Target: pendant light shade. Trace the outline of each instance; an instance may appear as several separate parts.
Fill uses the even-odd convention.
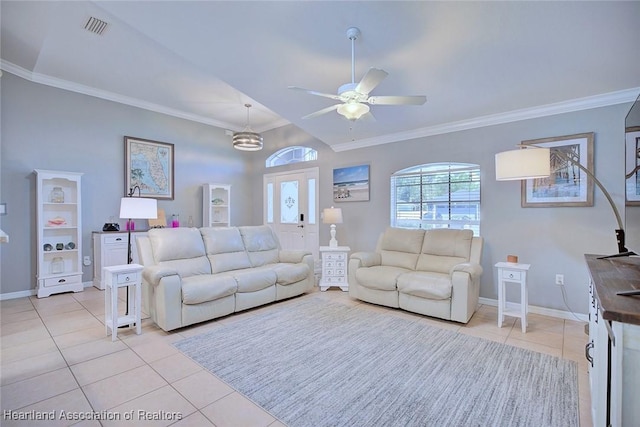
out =
[[[239,150],[248,151],[257,151],[263,149],[263,138],[260,134],[255,132],[250,128],[249,121],[249,109],[251,106],[251,104],[246,104],[244,105],[247,109],[247,124],[243,131],[239,132],[234,132],[232,139],[233,143],[233,147]]]

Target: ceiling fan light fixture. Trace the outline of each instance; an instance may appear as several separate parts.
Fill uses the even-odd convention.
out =
[[[354,121],[360,119],[362,116],[370,111],[370,107],[368,105],[356,102],[354,103],[348,103],[342,104],[337,107],[337,112],[349,120]]]
[[[247,108],[247,124],[244,130],[240,132],[234,132],[232,137],[233,147],[236,149],[244,151],[260,151],[263,147],[263,138],[260,134],[255,132],[251,130],[249,123],[249,109],[251,106],[251,104],[247,104],[243,105]]]

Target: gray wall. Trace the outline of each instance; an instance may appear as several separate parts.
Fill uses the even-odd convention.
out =
[[[124,135],[175,143],[176,149],[176,200],[158,203],[169,214],[178,212],[183,220],[192,214],[197,225],[201,224],[201,184],[208,182],[232,183],[233,224],[260,224],[262,220],[262,174],[304,167],[320,166],[320,208],[336,205],[343,208],[345,223],[338,227],[339,241],[356,251],[373,249],[379,233],[389,224],[390,175],[397,170],[423,163],[446,161],[479,163],[482,171],[482,234],[485,239],[481,296],[495,299],[497,295],[493,265],[510,254],[517,254],[522,262],[531,263],[530,304],[566,311],[560,290],[554,283],[555,273],[564,273],[569,305],[573,311],[587,313],[587,274],[583,260],[583,253],[612,253],[617,250],[613,232],[616,225],[611,209],[603,195],[596,189],[594,208],[520,208],[520,182],[495,182],[494,153],[510,149],[523,140],[595,131],[595,172],[621,209],[624,203],[624,118],[631,104],[612,106],[337,153],[293,126],[287,126],[265,133],[265,150],[255,153],[242,153],[232,150],[224,130],[28,82],[5,72],[2,81],[2,106],[1,201],[7,202],[9,215],[0,218],[0,228],[10,233],[11,243],[3,245],[0,291],[4,293],[28,290],[35,285],[35,202],[33,169],[38,168],[84,172],[83,189],[84,255],[91,255],[90,236],[92,230],[99,230],[110,215],[118,215],[119,198],[123,195]],[[371,196],[369,202],[333,203],[331,189],[333,168],[364,163],[371,164]],[[292,145],[307,145],[319,150],[319,160],[302,166],[286,166],[265,170],[264,159],[280,148]],[[328,241],[328,226],[321,225],[321,243]],[[91,281],[91,267],[85,267],[83,280]]]
[[[338,226],[339,243],[350,246],[353,251],[372,250],[381,231],[389,225],[390,207],[390,175],[396,171],[417,164],[448,161],[476,163],[481,166],[481,233],[485,240],[481,297],[497,299],[497,287],[493,264],[505,260],[508,254],[517,254],[521,262],[533,264],[530,274],[530,304],[548,308],[566,311],[560,288],[555,283],[555,273],[564,273],[568,304],[574,312],[587,313],[588,277],[583,260],[584,253],[617,253],[614,230],[617,226],[612,210],[605,197],[596,188],[594,208],[520,208],[520,182],[495,182],[494,154],[498,152],[512,149],[523,140],[595,131],[595,172],[622,211],[624,204],[624,117],[631,104],[626,104],[505,124],[338,153],[289,126],[265,134],[266,148],[255,160],[254,168],[256,201],[262,198],[261,179],[266,157],[281,147],[294,144],[309,145],[319,150],[319,160],[309,165],[318,165],[320,169],[320,208],[336,205],[343,209],[344,224]],[[367,163],[371,168],[371,196],[369,202],[349,202],[333,203],[332,198],[332,168]],[[321,245],[329,239],[328,225],[321,225]],[[284,166],[277,168],[269,168],[269,172],[291,169],[296,166]],[[252,221],[259,222],[262,214],[257,209]]]
[[[10,235],[10,243],[3,245],[1,254],[0,293],[7,293],[33,289],[36,282],[35,178],[33,169],[44,169],[83,172],[82,186],[83,254],[92,256],[91,231],[98,230],[113,216],[118,220],[120,199],[124,194],[124,135],[172,143],[175,145],[175,201],[159,201],[159,208],[163,208],[168,216],[176,212],[184,224],[190,214],[197,226],[202,225],[202,184],[209,182],[232,184],[232,224],[245,224],[251,222],[250,182],[246,179],[248,154],[233,149],[229,138],[221,129],[34,83],[5,72],[2,77],[1,122],[2,126],[1,201],[7,203],[8,215],[1,217],[0,227]],[[83,282],[92,280],[92,265],[83,269]],[[147,221],[139,221],[138,230]],[[119,220],[123,231],[124,221]]]

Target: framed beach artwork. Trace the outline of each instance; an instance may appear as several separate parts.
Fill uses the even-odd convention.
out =
[[[369,165],[361,165],[355,166],[333,169],[333,196],[334,202],[361,201],[369,201]]]
[[[625,159],[626,167],[625,171],[626,185],[626,205],[631,206],[640,206],[640,127],[630,127],[625,130],[626,145],[625,150]]]
[[[589,171],[593,171],[593,156],[594,132],[572,135],[523,141],[522,144],[550,148],[550,177],[523,180],[521,186],[521,207],[586,207],[593,206],[594,183],[592,179],[575,164],[579,163]]]
[[[125,194],[128,194],[130,190],[136,186],[140,188],[140,196],[159,199],[174,200],[174,148],[173,144],[125,136]]]

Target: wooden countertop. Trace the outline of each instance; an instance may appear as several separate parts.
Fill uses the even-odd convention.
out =
[[[585,257],[590,274],[595,286],[596,296],[602,309],[603,318],[608,320],[640,325],[640,296],[624,296],[616,295],[617,291],[640,290],[640,257],[625,257],[602,259],[597,258],[601,255],[586,254]]]

